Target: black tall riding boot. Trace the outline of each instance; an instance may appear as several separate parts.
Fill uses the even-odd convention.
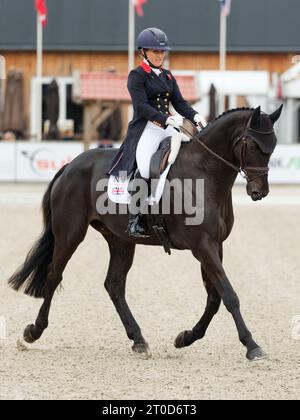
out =
[[[135,171],[134,177],[129,186],[129,192],[131,197],[129,207],[129,222],[128,226],[127,231],[129,235],[134,237],[141,238],[149,237],[144,228],[141,224],[141,218],[140,211],[144,205],[148,196],[148,187],[147,180],[143,178],[138,170]],[[132,202],[132,198],[138,191],[139,197],[139,204],[137,207],[137,203],[133,204]],[[143,188],[140,188],[139,182],[144,179]]]

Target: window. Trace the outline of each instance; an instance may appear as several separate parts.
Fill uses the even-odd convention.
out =
[[[42,113],[42,133],[44,134],[45,121],[47,120],[45,99],[47,94],[48,86],[54,78],[59,86],[59,116],[58,125],[62,132],[62,139],[81,139],[83,131],[83,107],[72,100],[72,90],[74,83],[74,77],[43,77],[40,79],[34,77],[31,82],[31,112],[30,121],[31,135],[34,140],[37,136],[37,122],[40,109]],[[64,127],[70,125],[66,123],[70,123],[74,128],[74,132],[72,135],[64,133]],[[40,96],[42,92],[42,98]]]
[[[66,118],[69,120],[73,120],[74,122],[74,128],[75,138],[82,139],[83,137],[83,106],[74,102],[72,96],[72,91],[73,85],[68,83],[67,88],[67,92],[66,96],[67,100],[66,111]]]

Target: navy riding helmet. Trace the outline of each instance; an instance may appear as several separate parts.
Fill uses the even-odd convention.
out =
[[[137,42],[138,49],[149,49],[166,51],[171,49],[169,45],[168,39],[166,35],[162,30],[155,28],[148,28],[144,30],[138,35]]]

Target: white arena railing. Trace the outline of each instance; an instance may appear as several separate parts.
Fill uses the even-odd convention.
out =
[[[13,182],[47,182],[51,180],[60,167],[69,162],[84,151],[83,143],[77,142],[63,142],[45,141],[38,143],[27,141],[0,141],[0,181]],[[276,184],[300,184],[300,145],[278,145],[273,153],[270,164],[269,182]],[[241,183],[245,182],[239,175],[236,183]],[[95,142],[91,147],[97,147]]]

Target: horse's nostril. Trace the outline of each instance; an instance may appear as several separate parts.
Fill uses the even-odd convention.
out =
[[[252,191],[251,194],[251,196],[252,200],[257,201],[257,200],[261,200],[263,196],[260,192],[256,191]]]

